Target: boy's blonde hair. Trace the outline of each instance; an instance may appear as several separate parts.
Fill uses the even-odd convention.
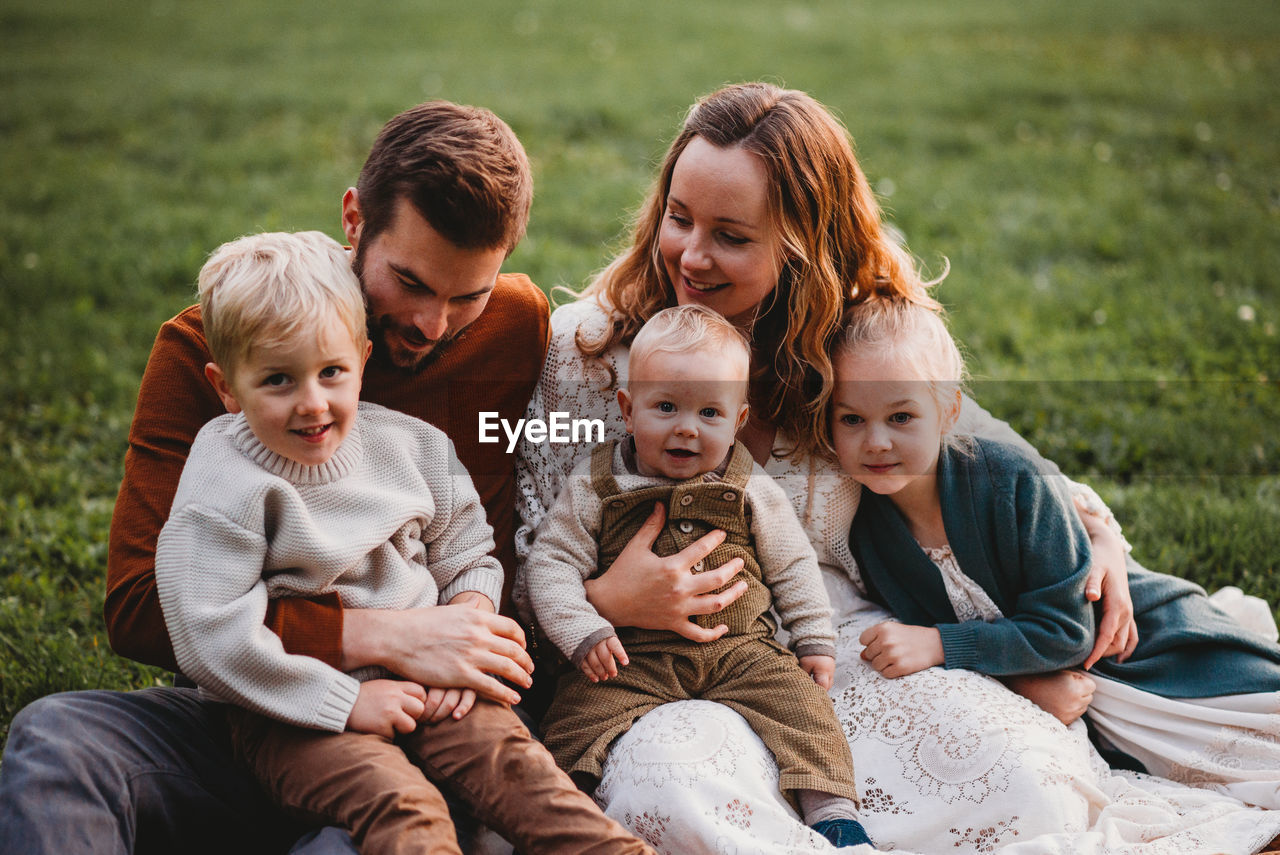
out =
[[[690,304],[661,310],[648,320],[636,335],[630,349],[629,363],[634,366],[649,356],[660,352],[686,354],[699,351],[716,350],[740,361],[744,383],[748,378],[750,363],[750,353],[748,341],[742,332],[717,312],[699,304]]]
[[[835,339],[832,360],[844,353],[856,353],[860,357],[872,356],[904,366],[904,376],[881,379],[918,380],[926,383],[941,412],[946,413],[954,406],[956,391],[963,391],[968,375],[960,348],[950,333],[941,310],[907,300],[888,298],[874,298],[851,307],[846,316],[844,327]],[[828,423],[826,435],[829,447],[830,427]],[[948,433],[945,441],[950,442],[952,434]]]
[[[277,345],[305,333],[318,335],[326,323],[336,317],[350,333],[359,353],[364,354],[367,338],[364,297],[350,263],[347,251],[333,239],[318,231],[292,233],[265,233],[243,237],[224,244],[214,251],[199,273],[198,285],[204,330],[212,357],[229,375],[254,347]]]

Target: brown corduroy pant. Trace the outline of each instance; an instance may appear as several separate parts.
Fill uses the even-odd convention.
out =
[[[580,791],[507,706],[480,699],[463,719],[421,724],[413,733],[392,740],[358,732],[331,733],[296,727],[232,707],[228,715],[235,751],[278,805],[306,820],[348,828],[362,855],[441,853],[460,855],[454,828],[437,782],[467,806],[479,820],[500,833],[524,855],[539,853],[629,853],[654,855],[653,850],[603,814],[590,797]]]

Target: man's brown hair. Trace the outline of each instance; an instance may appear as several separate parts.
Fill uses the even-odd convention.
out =
[[[453,244],[464,249],[503,247],[509,254],[524,236],[532,200],[532,174],[525,151],[511,128],[496,115],[485,109],[438,100],[412,107],[391,119],[380,132],[360,173],[356,188],[363,225],[361,242],[369,242],[392,224],[398,200],[405,197],[432,227]]]

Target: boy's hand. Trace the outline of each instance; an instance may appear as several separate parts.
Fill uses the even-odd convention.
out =
[[[387,679],[377,679],[361,683],[356,701],[348,718],[346,726],[348,730],[379,735],[391,739],[398,733],[410,733],[416,728],[417,720],[422,716],[427,692],[422,686],[411,682]]]
[[[830,690],[834,681],[835,660],[833,656],[823,655],[808,655],[799,657],[799,663],[802,669],[812,677],[815,682],[825,690]]]
[[[606,680],[617,675],[619,665],[626,666],[629,660],[622,645],[616,636],[611,636],[597,643],[582,661],[579,666],[582,671],[592,683]]]
[[[496,613],[496,609],[492,601],[484,594],[474,591],[465,591],[456,595],[449,601],[448,605],[470,605],[478,609],[492,613]]]
[[[889,621],[870,627],[862,633],[859,640],[865,645],[860,657],[887,678],[895,678],[908,675],[930,667],[944,664],[945,658],[939,631],[933,627],[920,627]]]
[[[451,716],[455,721],[465,716],[475,704],[476,694],[472,689],[447,689],[433,688],[427,690],[424,711],[419,718],[423,721],[437,723]]]
[[[1027,698],[1066,725],[1070,725],[1087,711],[1092,699],[1096,685],[1092,677],[1079,670],[1061,670],[1044,674],[1023,675],[1000,678],[1011,690]]]

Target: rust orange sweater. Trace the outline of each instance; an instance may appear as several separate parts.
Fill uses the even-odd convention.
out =
[[[484,312],[439,358],[420,373],[409,374],[373,357],[367,362],[361,398],[422,418],[445,432],[454,443],[459,458],[471,474],[495,534],[496,554],[507,573],[501,610],[511,615],[510,590],[514,571],[515,487],[514,456],[505,453],[505,443],[480,444],[477,413],[492,410],[511,422],[523,417],[547,350],[549,309],[545,295],[523,274],[503,274],[499,278]],[[159,332],[144,374],[130,432],[123,479],[111,522],[105,618],[112,647],[123,656],[176,671],[176,665],[157,595],[154,574],[155,542],[167,517],[189,448],[201,426],[225,410],[202,372],[210,359],[198,306],[192,306],[164,324]],[[291,653],[311,655],[337,667],[339,661],[343,614],[337,596],[272,600],[266,621]]]

